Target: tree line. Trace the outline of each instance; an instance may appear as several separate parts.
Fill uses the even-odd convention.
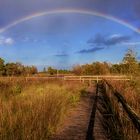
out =
[[[16,62],[18,63],[12,63],[14,62],[10,63],[5,63],[4,59],[0,58],[0,76],[27,76],[32,75],[38,73],[38,71],[36,67],[34,66],[25,66],[20,63]]]
[[[117,74],[134,75],[139,75],[140,73],[140,63],[137,59],[136,54],[133,50],[129,49],[128,50],[124,56],[122,60],[123,61],[118,64],[113,64],[105,62],[94,62],[91,64],[77,65],[73,67],[72,72],[77,75],[102,75],[113,74]]]
[[[116,74],[133,75],[139,75],[140,71],[140,63],[137,59],[136,54],[133,50],[129,49],[128,50],[124,56],[121,62],[117,64],[113,64],[105,62],[94,62],[90,64],[76,65],[70,70],[59,70],[51,67],[45,68],[44,67],[43,73],[49,74],[50,75],[63,74],[67,74],[84,75],[99,75]]]
[[[65,74],[85,75],[99,75],[116,74],[135,75],[139,75],[140,73],[140,62],[137,60],[136,53],[132,50],[130,48],[124,56],[122,60],[123,61],[118,64],[113,64],[105,62],[94,62],[90,64],[78,65],[72,66],[74,67],[70,70],[61,69],[51,68],[53,67],[44,68],[42,72],[40,72],[48,75]],[[5,62],[1,57],[0,60],[0,76],[27,76],[31,75],[39,73],[38,72],[37,68],[34,66],[25,66],[20,63],[5,63]]]
[[[54,75],[59,74],[59,75],[62,74],[71,74],[72,72],[72,71],[65,69],[58,69],[51,67],[46,68],[48,69],[44,68],[42,72],[43,73],[50,75]]]

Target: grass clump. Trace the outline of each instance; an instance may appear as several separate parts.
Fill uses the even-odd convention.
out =
[[[81,96],[84,97],[88,95],[88,93],[86,89],[87,88],[84,88],[80,90]]]

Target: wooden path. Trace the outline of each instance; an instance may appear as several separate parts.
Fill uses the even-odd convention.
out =
[[[99,140],[106,140],[105,132],[102,126],[101,122],[102,117],[99,111],[97,110],[96,110],[94,123],[93,136],[94,136],[93,138],[89,138],[87,137],[87,133],[89,126],[90,118],[93,106],[95,102],[96,92],[95,94],[96,90],[92,87],[91,89],[91,86],[88,90],[88,95],[82,98],[78,105],[73,109],[70,112],[65,119],[63,123],[57,131],[55,135],[50,139],[53,140],[88,140],[92,139]]]
[[[115,96],[116,100],[117,98],[117,103],[121,103],[120,109],[124,111],[129,118],[131,123],[131,129],[133,130],[133,134],[131,134],[132,138],[134,136],[139,140],[140,138],[138,134],[140,134],[140,118],[127,103],[127,102],[124,97],[111,86],[108,82],[104,80],[104,82],[98,83],[96,88],[94,87],[89,87],[87,96],[82,97],[81,100],[77,106],[73,109],[70,112],[63,122],[63,123],[59,128],[56,133],[51,139],[52,140],[125,140],[127,136],[123,135],[125,134],[122,129],[122,124],[119,118],[118,117],[118,113],[120,112],[115,112],[113,105],[111,102],[111,96]]]

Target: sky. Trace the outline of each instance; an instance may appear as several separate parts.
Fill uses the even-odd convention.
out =
[[[0,0],[0,57],[4,59],[7,62],[20,62],[25,65],[34,65],[38,67],[38,69],[42,69],[45,67],[51,66],[55,68],[63,69],[67,69],[72,67],[77,64],[91,63],[95,61],[104,61],[114,63],[119,63],[122,59],[127,50],[130,48],[137,52],[137,57],[140,58],[140,1],[138,0],[69,0],[4,0]]]

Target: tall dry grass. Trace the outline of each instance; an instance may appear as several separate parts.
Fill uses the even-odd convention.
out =
[[[140,91],[139,87],[140,81],[133,81],[125,82],[119,81],[121,82],[115,82],[111,81],[111,83],[116,90],[117,88],[117,92],[118,91],[123,95],[127,102],[131,107],[132,108],[134,109],[136,113],[140,116]]]
[[[139,83],[137,83],[138,81],[120,82],[118,82],[110,81],[111,85],[120,93],[121,93],[126,100],[128,104],[138,115],[140,118],[140,90],[137,89]],[[122,130],[124,135],[124,139],[129,140],[140,140],[140,134],[139,136],[138,132],[134,126],[131,120],[128,116],[126,112],[125,111],[122,106],[114,96],[110,90],[109,92],[109,96],[111,100],[113,107],[114,108],[116,113],[118,117],[121,122],[122,126]]]
[[[0,96],[0,139],[3,140],[47,140],[50,136],[53,132],[54,133],[57,128],[62,121],[66,113],[75,103],[79,101],[80,97],[80,94],[81,86],[76,84],[65,84],[62,82],[55,81],[51,83],[45,82],[37,82],[39,81],[34,82],[20,81],[12,83],[13,82],[8,81],[2,82],[0,82],[0,91],[3,92]]]

